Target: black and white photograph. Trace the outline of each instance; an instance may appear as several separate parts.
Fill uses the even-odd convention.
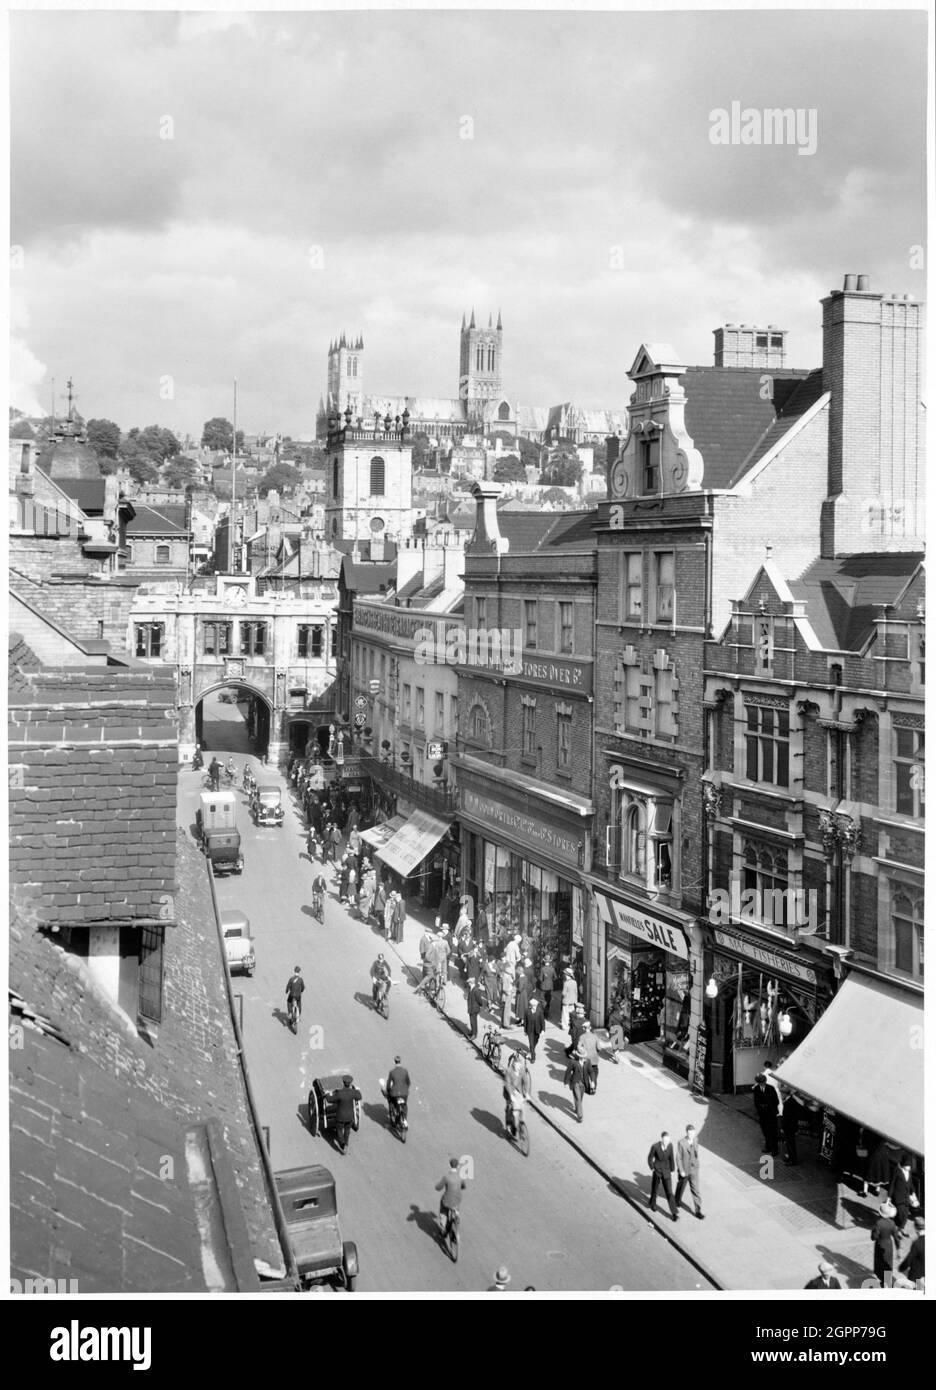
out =
[[[207,1293],[230,1334],[242,1307],[439,1299],[672,1303],[651,1339],[674,1371],[686,1317],[752,1299],[731,1340],[736,1361],[888,1362],[887,1316],[925,1307],[924,965],[926,292],[932,18],[929,6],[666,8],[648,3],[601,8],[8,8],[10,298],[7,748],[10,1294],[59,1321],[39,1359],[182,1366],[171,1311]],[[129,1296],[176,1295],[158,1335]]]

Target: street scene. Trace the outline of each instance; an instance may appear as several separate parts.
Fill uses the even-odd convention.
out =
[[[925,627],[927,18],[922,9],[721,11],[697,3],[681,11],[18,11],[11,16],[12,199],[8,587],[11,1296],[186,1299],[192,1307],[353,1308],[369,1301],[508,1298],[677,1303],[701,1319],[713,1302],[844,1305],[907,1311],[925,1305]],[[882,1347],[828,1347],[810,1306],[797,1358],[871,1360]],[[83,1359],[66,1313],[52,1360]]]

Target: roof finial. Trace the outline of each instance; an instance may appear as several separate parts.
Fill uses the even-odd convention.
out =
[[[473,329],[476,327],[475,316],[475,311],[473,306],[471,313],[469,328]]]
[[[498,330],[502,330],[502,322],[501,311],[499,307],[498,315],[497,324],[496,326]]]
[[[72,423],[73,419],[73,381],[71,377],[67,378],[68,398],[68,409],[67,420]]]

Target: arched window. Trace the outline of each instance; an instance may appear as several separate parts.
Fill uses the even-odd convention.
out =
[[[335,458],[332,465],[332,495],[337,498],[339,491],[339,460]]]
[[[469,737],[476,741],[487,744],[489,740],[489,723],[485,707],[479,703],[473,706],[469,714]]]
[[[634,801],[627,808],[624,815],[622,843],[622,872],[644,877],[646,873],[646,815],[643,805]]]
[[[385,489],[385,462],[383,458],[375,455],[370,464],[370,496],[383,496]]]
[[[499,420],[504,421],[509,420],[510,416],[510,406],[508,402],[504,401],[500,405],[498,409],[498,416]]]

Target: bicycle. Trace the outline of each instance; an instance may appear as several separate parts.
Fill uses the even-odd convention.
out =
[[[375,1010],[382,1015],[385,1019],[389,1019],[389,1000],[390,988],[392,981],[388,980],[375,980],[372,990],[372,994]]]
[[[485,1060],[497,1071],[502,1070],[502,1060],[503,1050],[506,1040],[503,1034],[495,1026],[489,1026],[482,1037],[481,1048]]]
[[[324,923],[324,893],[313,893],[312,906],[312,913],[314,918],[320,923]]]
[[[530,1150],[530,1144],[529,1131],[524,1116],[523,1105],[517,1106],[507,1103],[505,1110],[505,1126],[508,1139],[520,1150],[524,1157],[528,1157]]]
[[[457,1208],[444,1208],[445,1214],[444,1224],[440,1222],[441,1232],[441,1242],[453,1263],[458,1261],[460,1212]]]
[[[425,988],[426,996],[440,1011],[444,1011],[446,1000],[446,979],[440,974],[428,976]]]
[[[287,1008],[288,1024],[294,1035],[298,1032],[299,1013],[299,1005],[298,1001],[294,996],[290,996],[287,1001]]]

